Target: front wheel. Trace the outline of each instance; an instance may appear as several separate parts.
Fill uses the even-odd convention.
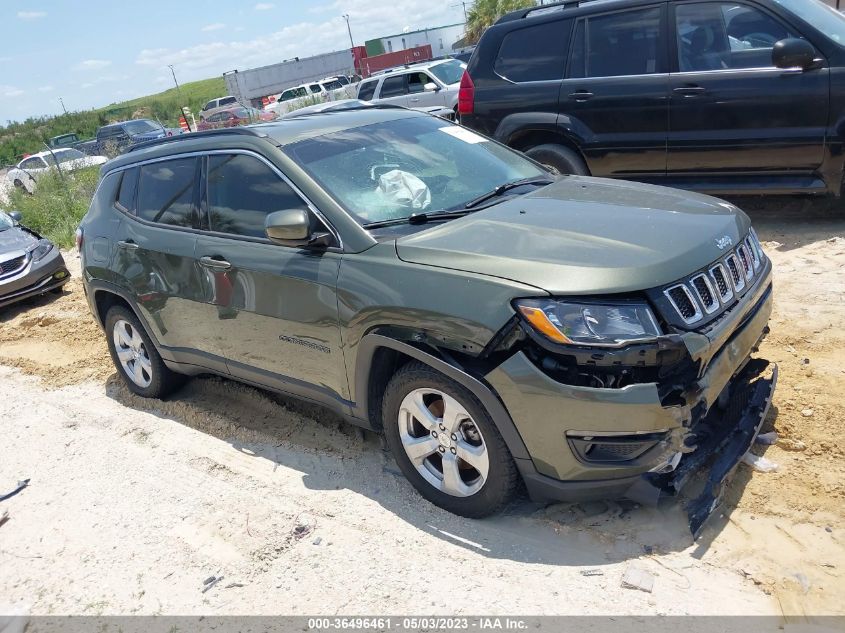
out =
[[[492,419],[475,396],[462,386],[429,367],[418,362],[404,366],[391,380],[386,391],[383,410],[384,432],[392,453],[403,473],[417,490],[429,501],[453,513],[470,518],[481,518],[495,513],[513,498],[518,488],[519,478],[513,459]]]

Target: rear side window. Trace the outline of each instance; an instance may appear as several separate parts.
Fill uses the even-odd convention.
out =
[[[651,74],[665,72],[665,43],[661,34],[661,9],[657,7],[620,12],[579,20],[572,52],[569,77],[607,77]]]
[[[509,33],[503,39],[494,67],[495,72],[502,77],[515,82],[524,82],[562,79],[565,65],[565,54],[568,49],[572,24],[572,20],[558,20],[516,30]]]
[[[384,98],[401,96],[407,93],[406,79],[404,75],[386,77],[381,87],[380,98]]]
[[[228,105],[236,103],[236,98],[234,97],[227,97],[219,100],[219,105],[222,106]]]
[[[372,99],[374,95],[377,83],[376,79],[371,81],[367,81],[360,83],[358,91],[357,98],[363,100],[368,101]]]
[[[241,154],[208,156],[208,205],[210,230],[217,232],[249,237],[265,237],[264,223],[266,216],[272,212],[295,208],[307,209],[307,205],[285,181],[267,165],[254,157]]]
[[[194,225],[195,210],[195,185],[197,177],[197,158],[185,158],[153,163],[140,167],[137,198],[137,216],[148,221],[175,226],[190,227]]]
[[[138,176],[139,168],[136,167],[123,171],[121,181],[116,201],[116,206],[123,211],[130,213],[134,213],[135,207],[135,196],[137,188]]]

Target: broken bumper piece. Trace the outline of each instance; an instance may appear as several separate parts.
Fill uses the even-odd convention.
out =
[[[682,457],[673,471],[665,473],[646,473],[641,481],[655,488],[659,497],[677,496],[697,473],[704,479],[702,488],[686,506],[691,533],[697,538],[707,520],[721,504],[726,483],[745,454],[751,447],[768,413],[776,385],[778,372],[777,365],[761,359],[752,359],[731,383],[730,397],[725,408],[714,407],[687,438],[689,452]]]

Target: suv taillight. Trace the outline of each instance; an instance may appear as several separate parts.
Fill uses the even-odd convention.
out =
[[[474,93],[475,91],[474,84],[467,70],[465,70],[462,76],[459,89],[458,98],[458,114],[472,114],[474,110]]]

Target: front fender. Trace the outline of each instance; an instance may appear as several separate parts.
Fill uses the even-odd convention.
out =
[[[519,462],[526,459],[530,465],[530,459],[527,449],[508,412],[498,397],[491,388],[460,368],[413,346],[408,343],[377,334],[367,334],[360,340],[356,361],[355,384],[353,416],[360,419],[368,419],[369,397],[368,382],[375,352],[380,348],[387,348],[404,354],[427,365],[440,372],[469,390],[482,404],[495,423],[513,457]]]

